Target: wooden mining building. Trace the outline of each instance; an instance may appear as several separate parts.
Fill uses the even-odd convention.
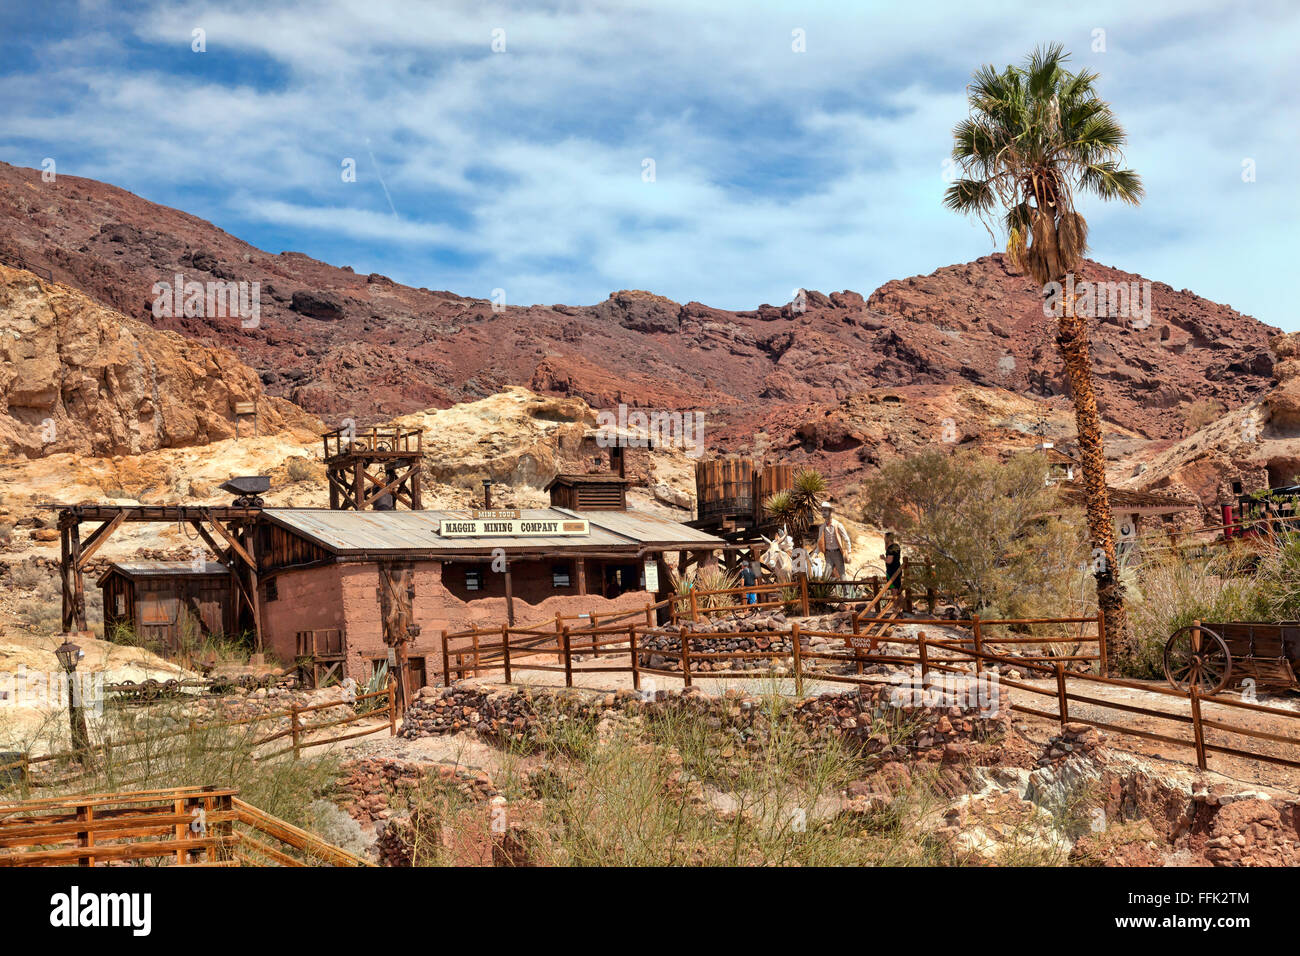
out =
[[[669,593],[664,552],[676,552],[701,560],[725,543],[708,532],[626,508],[626,479],[615,470],[599,475],[560,475],[549,484],[550,508],[493,510],[486,482],[484,508],[464,511],[423,510],[419,486],[419,432],[379,427],[348,435],[335,431],[323,437],[333,508],[265,508],[242,497],[232,506],[60,506],[64,631],[87,630],[82,575],[95,552],[123,521],[181,523],[217,557],[199,571],[186,564],[115,563],[101,577],[107,622],[130,624],[174,647],[186,614],[199,630],[252,631],[258,646],[285,663],[298,662],[307,683],[345,677],[364,681],[383,660],[406,657],[408,687],[414,690],[441,672],[441,633],[509,621],[523,625],[580,613],[615,613],[643,607]],[[100,523],[83,541],[80,530],[84,522]]]

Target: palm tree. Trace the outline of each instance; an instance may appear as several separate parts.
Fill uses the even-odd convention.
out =
[[[1058,44],[1035,50],[1021,67],[1007,66],[1001,73],[989,64],[976,71],[968,88],[969,118],[954,126],[953,158],[963,174],[945,193],[945,206],[960,213],[977,216],[988,228],[992,215],[1001,211],[1009,261],[1050,292],[1049,283],[1062,283],[1079,268],[1087,248],[1087,224],[1075,207],[1075,195],[1090,193],[1102,199],[1138,205],[1144,192],[1138,173],[1121,167],[1126,136],[1108,104],[1096,95],[1097,74],[1089,71],[1069,72],[1062,66],[1069,57]],[[1106,487],[1102,432],[1093,384],[1086,316],[1077,316],[1073,293],[1068,291],[1058,317],[1057,341],[1074,402],[1086,499],[1088,528],[1094,549],[1098,605],[1104,613],[1107,648],[1128,647],[1128,630],[1121,585],[1117,577],[1113,520]]]

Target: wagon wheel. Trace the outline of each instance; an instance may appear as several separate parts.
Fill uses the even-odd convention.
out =
[[[158,698],[161,694],[162,688],[158,681],[152,679],[148,679],[141,685],[142,695],[145,700],[152,700]]]
[[[1163,655],[1164,673],[1170,684],[1180,691],[1186,691],[1194,683],[1198,692],[1203,695],[1214,695],[1226,686],[1231,675],[1232,659],[1227,645],[1217,633],[1203,626],[1188,625],[1173,633],[1167,641]]]
[[[115,686],[118,692],[124,699],[135,699],[137,692],[137,686],[134,681],[128,679]]]

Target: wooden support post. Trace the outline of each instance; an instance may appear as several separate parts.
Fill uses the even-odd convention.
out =
[[[449,657],[448,646],[448,632],[444,628],[441,632],[441,641],[443,665],[444,686],[451,686]]]
[[[803,683],[801,657],[800,634],[800,624],[796,622],[791,625],[791,635],[796,694],[801,697],[803,696]]]
[[[586,576],[586,563],[584,558],[578,557],[575,561],[575,573],[577,580],[578,595],[586,595],[588,592]]]
[[[388,703],[390,730],[390,736],[396,736],[397,704],[397,683],[394,677],[390,673],[388,685]],[[444,643],[444,662],[445,660],[445,641]]]
[[[473,659],[473,671],[475,679],[479,677],[479,663],[480,659],[479,646],[479,637],[476,629],[472,635]]]
[[[359,458],[354,464],[353,487],[352,491],[353,495],[352,507],[356,510],[364,510],[365,504],[365,474],[363,462]]]
[[[72,629],[73,617],[73,608],[71,578],[70,541],[70,534],[69,527],[61,521],[60,526],[61,557],[60,562],[61,595],[62,599],[61,622],[61,630],[66,633]]]
[[[653,609],[653,605],[648,602],[645,609],[646,627],[653,627],[655,624]]]
[[[570,632],[568,627],[564,626],[562,630],[562,646],[564,662],[566,687],[573,687],[572,666],[572,659],[570,641]]]
[[[299,706],[294,702],[291,706],[291,728],[293,759],[295,760],[299,759],[300,753],[300,740],[301,730],[299,720]]]
[[[260,599],[254,526],[250,524],[245,529],[245,546],[250,558],[250,562],[248,572],[250,585],[249,590],[253,606],[255,641],[255,651],[259,654],[264,653],[260,607]]]
[[[640,691],[640,671],[636,629],[635,625],[628,626],[633,688]]]
[[[81,548],[79,530],[79,522],[73,521],[70,526],[69,531],[70,558],[72,574],[72,582],[73,622],[77,631],[84,631],[88,630],[86,620],[84,586],[81,556]]]
[[[802,616],[807,617],[810,615],[810,609],[808,587],[807,572],[800,572],[799,577],[800,592],[801,610]]]
[[[860,676],[863,672],[863,663],[861,659],[861,649],[855,641],[853,648],[856,666],[856,673]],[[856,636],[860,636],[861,632],[861,627],[858,614],[854,613],[851,618],[852,626],[852,633]]]
[[[927,642],[924,631],[918,631],[918,650],[923,682],[928,676],[929,671]]]
[[[1194,678],[1189,685],[1189,697],[1193,727],[1195,748],[1198,768],[1205,771],[1208,766],[1201,712],[1200,695],[1197,689],[1195,679],[1200,675],[1194,674]]]
[[[503,665],[504,679],[505,683],[510,684],[512,680],[510,656],[510,638],[508,626],[502,626],[503,655]]]
[[[507,611],[507,622],[511,627],[515,624],[513,597],[512,579],[509,561],[507,559],[504,572],[504,583]]]
[[[1069,721],[1064,664],[1058,661],[1055,665],[1055,673],[1057,688],[1059,717],[1062,727]]]
[[[972,623],[973,637],[975,653],[975,672],[978,678],[982,671],[982,660],[983,646],[981,624],[978,615],[974,615]]]
[[[693,586],[689,592],[689,600],[691,612],[691,618],[693,622],[699,622],[699,611],[697,598],[695,589]]]
[[[680,650],[681,652],[680,657],[685,688],[691,686],[691,678],[689,656],[689,632],[684,626],[679,629]]]

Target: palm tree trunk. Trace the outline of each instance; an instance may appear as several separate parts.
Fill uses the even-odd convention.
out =
[[[1091,361],[1086,317],[1076,316],[1074,297],[1071,293],[1066,299],[1058,324],[1057,344],[1062,357],[1073,399],[1086,500],[1087,525],[1093,548],[1093,563],[1099,607],[1104,615],[1104,639],[1106,643],[1108,670],[1114,674],[1117,652],[1129,650],[1129,632],[1123,597],[1123,587],[1116,574],[1117,570],[1113,520],[1105,479],[1105,461],[1101,425],[1091,373]]]

